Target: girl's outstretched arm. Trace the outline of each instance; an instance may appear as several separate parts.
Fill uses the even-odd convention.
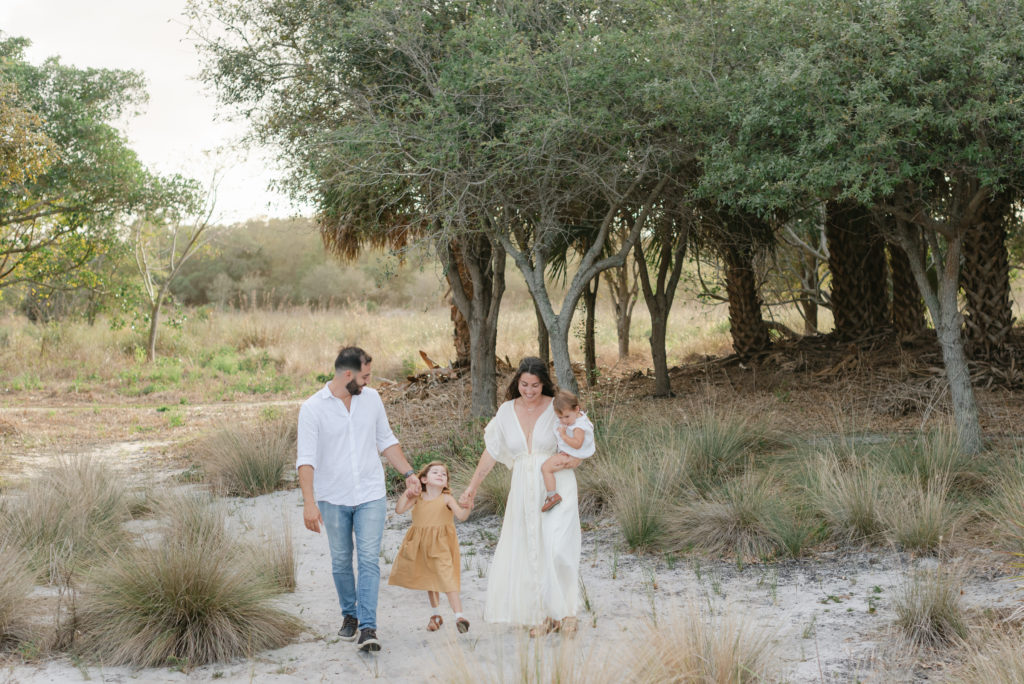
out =
[[[473,505],[473,500],[480,484],[495,465],[496,461],[486,449],[482,453],[480,459],[468,486],[459,499],[460,505],[467,508],[471,509]]]
[[[468,517],[470,513],[470,509],[461,507],[452,495],[446,493],[445,498],[447,507],[453,512],[454,516],[461,521],[465,521]]]
[[[418,494],[414,493],[412,489],[406,489],[403,495],[400,496],[396,504],[396,514],[402,514],[410,509],[414,504]]]

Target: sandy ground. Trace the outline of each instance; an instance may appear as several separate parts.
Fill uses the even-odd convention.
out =
[[[463,556],[463,601],[472,626],[468,634],[457,635],[446,604],[442,606],[447,624],[436,634],[424,629],[430,612],[425,594],[385,585],[391,563],[410,519],[390,513],[384,537],[378,623],[383,649],[379,654],[362,654],[335,636],[341,619],[330,573],[326,538],[306,531],[301,522],[301,497],[296,489],[250,499],[229,499],[231,523],[239,535],[255,535],[268,526],[290,525],[297,556],[297,591],[281,599],[307,625],[307,631],[292,645],[242,661],[205,666],[186,673],[165,669],[105,668],[62,659],[39,664],[9,665],[0,671],[0,682],[25,683],[90,681],[115,682],[248,681],[271,682],[351,681],[373,679],[391,682],[450,681],[464,671],[474,681],[523,680],[516,674],[524,661],[530,669],[544,668],[568,652],[587,673],[605,672],[629,651],[631,640],[642,635],[644,622],[670,620],[693,601],[706,613],[740,615],[770,635],[779,664],[779,682],[914,681],[941,679],[941,665],[907,658],[892,628],[892,603],[913,567],[934,565],[934,559],[913,559],[903,554],[875,552],[822,554],[806,560],[742,566],[705,560],[639,557],[621,551],[621,540],[612,520],[585,521],[581,575],[588,609],[580,616],[580,631],[573,641],[554,634],[533,642],[519,629],[482,622],[487,568],[501,523],[494,515],[458,524]],[[1016,604],[1015,584],[1003,580],[1002,560],[979,550],[972,555],[963,600],[970,608],[1006,608]],[[97,454],[114,461],[146,451],[137,444],[122,453],[108,447]]]

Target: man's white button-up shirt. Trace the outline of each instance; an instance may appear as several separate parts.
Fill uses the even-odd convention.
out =
[[[299,412],[296,467],[311,465],[314,469],[314,496],[316,501],[326,501],[335,505],[354,506],[385,497],[385,476],[379,453],[399,442],[390,428],[383,404],[378,393],[372,388],[364,387],[360,394],[351,396],[350,410],[326,386],[304,402]]]

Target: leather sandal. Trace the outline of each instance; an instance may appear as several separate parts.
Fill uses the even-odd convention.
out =
[[[442,616],[434,614],[436,615],[431,616],[427,627],[428,631],[435,631],[439,630],[443,623]]]
[[[534,638],[546,635],[552,632],[557,632],[560,628],[560,622],[550,618],[545,618],[544,622],[540,625],[533,627],[529,630],[529,637]]]
[[[562,502],[562,497],[557,493],[553,494],[553,495],[546,497],[541,509],[542,512],[546,512],[557,505]]]
[[[465,633],[469,631],[470,623],[465,617],[461,617],[456,620],[456,628],[459,633]]]

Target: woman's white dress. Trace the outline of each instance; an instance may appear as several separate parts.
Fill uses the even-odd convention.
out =
[[[530,449],[511,400],[501,405],[485,430],[485,444],[490,455],[512,470],[511,485],[499,539],[489,570],[484,618],[488,621],[528,625],[538,625],[546,618],[559,619],[576,615],[579,602],[579,567],[581,539],[576,480],[573,469],[556,472],[556,486],[563,502],[544,514],[540,512],[545,492],[540,468],[543,462],[557,451],[554,429],[555,414],[550,404],[538,418],[533,430]]]

